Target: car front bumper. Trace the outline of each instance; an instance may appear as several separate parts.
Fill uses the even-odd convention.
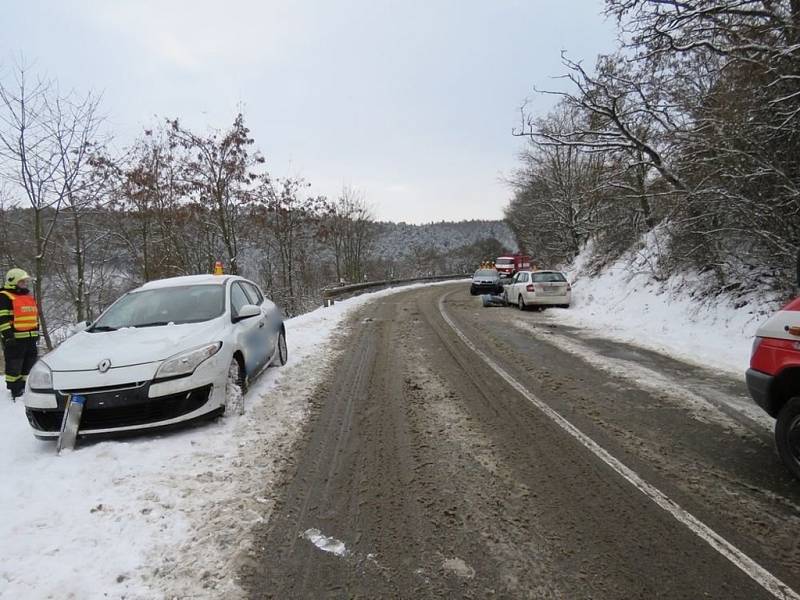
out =
[[[204,409],[209,403],[213,386],[209,385],[183,392],[154,398],[148,396],[149,383],[136,388],[115,389],[104,391],[86,390],[85,395],[86,401],[81,418],[79,435],[89,435],[152,428],[174,424],[200,416],[210,411]],[[57,409],[26,408],[26,414],[36,436],[45,438],[58,437],[69,395],[57,391],[56,396]]]
[[[227,370],[221,367],[227,364],[222,356],[216,355],[200,365],[192,375],[163,381],[117,382],[113,385],[97,386],[98,380],[89,375],[83,381],[90,385],[63,388],[47,393],[26,390],[24,397],[27,418],[35,436],[41,439],[55,439],[59,436],[61,424],[69,395],[83,395],[86,399],[79,427],[79,437],[104,436],[122,433],[136,433],[154,429],[171,427],[220,413],[224,407]]]
[[[746,383],[750,394],[754,401],[772,417],[777,417],[777,410],[772,401],[770,390],[775,377],[751,368],[746,371]]]

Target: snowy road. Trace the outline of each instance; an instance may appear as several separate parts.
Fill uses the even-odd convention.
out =
[[[742,382],[647,350],[606,339],[563,324],[556,311],[527,314],[504,308],[484,309],[460,284],[399,293],[366,305],[352,316],[350,334],[341,340],[332,367],[311,395],[310,418],[284,476],[266,492],[275,512],[253,528],[251,552],[239,566],[237,581],[252,598],[390,597],[405,598],[753,598],[796,597],[800,582],[800,490],[775,457],[767,421],[750,406]]]
[[[285,368],[268,370],[247,395],[247,414],[171,434],[79,445],[78,450],[55,458],[52,445],[32,439],[20,404],[0,400],[0,505],[0,598],[124,598],[128,600],[172,598],[585,598],[768,598],[800,588],[800,489],[775,457],[768,420],[749,402],[741,380],[578,328],[574,312],[520,313],[512,308],[485,308],[459,283],[381,292],[349,300],[287,321],[291,360]],[[587,440],[567,431],[547,410],[566,418]],[[668,503],[673,502],[698,522],[688,521]]]

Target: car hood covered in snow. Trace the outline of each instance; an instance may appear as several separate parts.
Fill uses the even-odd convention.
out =
[[[105,359],[110,360],[113,367],[119,367],[160,361],[182,351],[204,344],[220,340],[223,328],[221,319],[215,319],[209,322],[137,328],[125,328],[108,332],[81,332],[68,339],[57,348],[45,356],[44,360],[53,371],[67,371],[96,370],[99,363]]]

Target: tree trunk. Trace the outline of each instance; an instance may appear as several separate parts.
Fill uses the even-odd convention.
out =
[[[53,346],[47,326],[42,296],[42,283],[44,275],[45,262],[44,257],[44,241],[42,237],[42,209],[34,209],[34,233],[36,240],[36,248],[37,252],[35,260],[35,273],[34,292],[38,310],[41,329],[48,350],[52,350]]]
[[[86,308],[84,303],[85,287],[85,267],[83,246],[82,233],[79,214],[74,204],[70,203],[70,211],[72,214],[75,249],[75,264],[77,276],[76,296],[75,303],[77,322],[83,322],[86,318]]]
[[[646,184],[645,180],[646,174],[644,167],[639,167],[636,171],[637,186],[639,190],[639,202],[643,217],[647,226],[648,230],[654,229],[655,223],[652,215],[652,211],[647,194]],[[644,159],[640,154],[640,160]]]

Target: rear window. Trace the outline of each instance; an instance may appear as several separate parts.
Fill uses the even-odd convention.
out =
[[[554,272],[546,272],[542,273],[532,273],[533,282],[566,282],[566,279],[562,273]]]
[[[482,269],[484,270],[479,270],[475,273],[474,277],[496,277],[498,276],[498,272],[496,270],[492,269]]]

